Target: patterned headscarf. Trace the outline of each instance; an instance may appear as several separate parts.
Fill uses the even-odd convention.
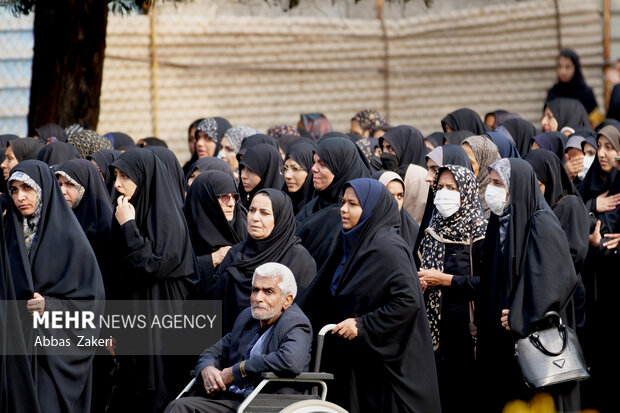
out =
[[[243,139],[249,136],[255,135],[260,133],[258,129],[246,126],[234,126],[226,131],[224,135],[228,140],[233,148],[235,154],[239,152]]]
[[[83,158],[87,156],[105,149],[113,149],[112,143],[104,137],[99,135],[95,131],[86,129],[73,135],[68,139],[68,143],[72,144],[76,148]]]
[[[218,126],[217,122],[215,118],[206,118],[200,122],[196,128],[196,132],[200,131],[204,132],[207,136],[217,144],[219,141]]]
[[[301,135],[295,126],[284,124],[281,125],[277,125],[272,127],[267,130],[267,135],[276,139],[277,139],[284,135],[299,136]],[[255,132],[258,133],[260,132]]]
[[[58,176],[62,176],[63,177],[73,185],[75,186],[78,192],[78,195],[71,207],[73,209],[77,208],[77,207],[82,199],[85,192],[85,188],[68,174],[66,172],[62,171],[56,171],[55,174],[58,178]]]
[[[492,169],[499,175],[502,182],[505,186],[508,193],[510,193],[510,176],[511,168],[510,163],[508,158],[502,158],[492,164],[487,168],[489,173]]]
[[[463,143],[467,143],[471,148],[479,167],[477,178],[479,185],[479,194],[486,218],[489,219],[491,211],[484,198],[486,189],[490,181],[489,170],[486,168],[501,158],[497,147],[490,139],[483,135],[475,135],[464,140]]]
[[[369,109],[358,112],[351,120],[357,121],[361,127],[363,131],[369,131],[369,136],[373,137],[376,131],[381,130],[387,130],[388,124],[385,120],[376,110]]]
[[[85,127],[77,123],[75,123],[65,128],[65,135],[68,137],[66,138],[70,138],[74,135],[86,129]]]
[[[442,173],[447,170],[451,172],[458,185],[461,201],[461,205],[457,212],[447,218],[436,212],[430,225],[425,231],[418,253],[421,260],[421,268],[428,269],[432,268],[444,272],[445,243],[453,244],[470,245],[470,238],[472,243],[484,238],[487,224],[479,198],[478,183],[474,174],[465,167],[453,165],[445,165],[438,170],[432,185],[432,190],[436,192],[439,178]],[[427,314],[430,326],[434,350],[438,348],[440,342],[439,331],[439,325],[441,310],[441,289],[434,287],[426,290],[425,294]]]
[[[42,199],[42,191],[40,186],[28,175],[21,171],[17,171],[11,175],[7,183],[10,188],[11,181],[19,181],[29,186],[35,190],[37,197],[35,205],[35,210],[33,214],[23,219],[23,232],[25,244],[28,254],[30,253],[31,247],[34,240],[39,222],[41,217]]]

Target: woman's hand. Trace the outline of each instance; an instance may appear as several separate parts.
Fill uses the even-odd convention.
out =
[[[602,244],[602,245],[608,249],[613,249],[617,248],[618,245],[620,240],[620,233],[611,233],[607,234],[604,234],[604,238],[610,239]]]
[[[35,292],[32,299],[28,300],[27,303],[27,309],[32,316],[34,312],[38,312],[41,316],[43,314],[45,307],[45,300],[43,296],[36,292]]]
[[[454,275],[446,274],[436,269],[419,269],[418,274],[419,278],[424,290],[429,287],[450,287],[453,276]]]
[[[358,336],[358,330],[355,318],[349,318],[336,325],[332,331],[332,333],[349,340],[352,340]]]
[[[620,204],[620,194],[608,195],[609,191],[607,191],[596,198],[596,212],[600,213],[612,211]]]
[[[117,220],[121,226],[127,222],[135,219],[135,209],[133,205],[129,202],[130,198],[122,195],[117,198],[117,205],[116,209],[115,216]]]
[[[509,326],[508,317],[510,309],[504,309],[502,310],[501,323],[502,327],[503,327],[508,331],[510,331],[511,330]]]
[[[224,246],[213,252],[211,256],[213,265],[213,267],[216,267],[222,262],[226,255],[229,250],[230,250],[231,246]]]
[[[600,244],[602,237],[600,233],[601,224],[601,220],[597,220],[596,223],[594,231],[589,235],[589,245],[593,247],[598,248]]]

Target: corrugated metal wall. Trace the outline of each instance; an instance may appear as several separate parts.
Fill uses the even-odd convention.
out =
[[[122,130],[137,138],[153,135],[157,121],[160,135],[182,159],[186,157],[186,129],[190,122],[199,117],[224,116],[233,124],[244,124],[264,130],[276,123],[296,123],[300,112],[320,111],[326,114],[337,130],[348,131],[349,120],[356,111],[370,107],[389,114],[391,124],[412,124],[427,133],[440,129],[440,118],[459,107],[468,106],[482,114],[500,108],[516,112],[533,122],[538,122],[547,89],[556,81],[555,67],[558,45],[556,9],[553,1],[544,0],[387,21],[385,33],[379,21],[367,20],[289,17],[271,18],[217,17],[157,13],[155,20],[155,48],[152,43],[150,16],[109,17],[99,132]],[[603,51],[600,0],[560,0],[561,46],[574,48],[581,56],[587,81],[594,88],[601,105]],[[157,71],[152,70],[151,51],[154,47],[158,61]],[[389,50],[389,68],[386,81],[386,44]]]

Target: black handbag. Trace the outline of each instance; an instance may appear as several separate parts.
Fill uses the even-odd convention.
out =
[[[586,380],[590,376],[576,333],[570,328],[563,324],[559,314],[553,310],[545,314],[544,318],[555,316],[558,321],[557,326],[553,326],[533,332],[526,337],[518,340],[515,345],[515,353],[522,371],[523,377],[527,385],[536,389],[566,382]]]

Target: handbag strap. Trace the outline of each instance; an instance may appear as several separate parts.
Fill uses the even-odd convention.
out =
[[[566,328],[562,323],[558,327],[558,332],[563,341],[562,349],[558,352],[553,352],[545,348],[540,339],[538,332],[534,332],[530,334],[529,338],[533,345],[538,349],[545,354],[549,356],[555,357],[561,355],[566,349],[568,340],[567,339],[567,335]]]
[[[475,342],[477,338],[477,326],[475,325],[474,318],[475,306],[473,300],[469,300],[469,329],[471,335],[474,339]],[[469,250],[470,272],[470,277],[473,277],[473,225],[470,234],[469,241]]]

